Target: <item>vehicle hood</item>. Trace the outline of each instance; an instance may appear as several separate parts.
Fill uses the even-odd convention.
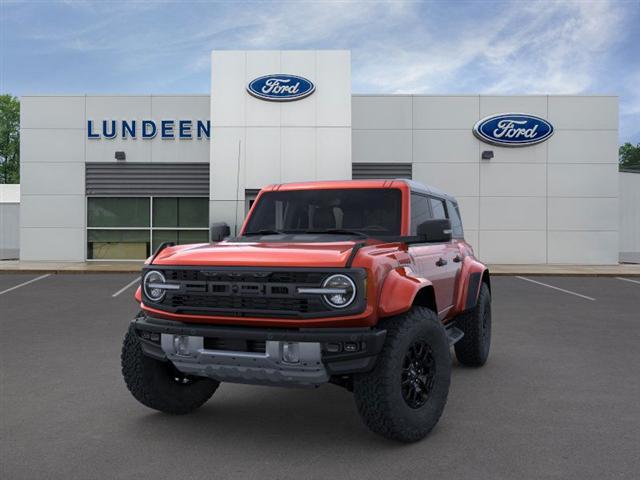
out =
[[[351,241],[324,243],[302,243],[268,242],[261,243],[233,242],[224,241],[219,243],[169,247],[161,251],[152,263],[157,265],[206,266],[239,266],[262,267],[344,267],[350,255],[355,242]]]

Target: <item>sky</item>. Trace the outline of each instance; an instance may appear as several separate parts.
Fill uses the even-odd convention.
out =
[[[463,93],[500,94],[612,94],[620,96],[620,142],[640,143],[640,0],[488,1],[328,1],[242,2],[188,1],[0,0],[0,92],[16,95],[50,93],[209,93],[211,49],[350,49],[352,53],[352,89],[354,93],[421,93],[440,94]]]

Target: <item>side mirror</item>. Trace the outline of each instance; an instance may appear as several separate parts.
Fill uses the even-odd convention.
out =
[[[224,222],[219,222],[217,223],[213,223],[210,228],[210,237],[212,242],[218,242],[229,236],[230,236],[230,228],[228,224]]]
[[[450,219],[432,219],[423,222],[417,226],[417,235],[422,238],[427,242],[440,243],[450,242],[452,235],[452,229]]]

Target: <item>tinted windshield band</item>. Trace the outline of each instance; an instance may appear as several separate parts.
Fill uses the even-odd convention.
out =
[[[266,231],[270,232],[303,233],[309,231],[320,233],[324,231],[334,234],[347,230],[370,236],[385,236],[400,235],[402,196],[400,189],[380,188],[369,189],[333,189],[267,192],[262,194],[249,219],[245,231],[250,232]]]

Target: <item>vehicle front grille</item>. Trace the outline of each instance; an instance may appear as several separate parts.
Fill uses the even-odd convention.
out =
[[[260,311],[284,311],[305,313],[309,311],[311,302],[313,308],[323,308],[319,297],[317,303],[307,298],[272,298],[268,297],[240,296],[196,295],[173,295],[170,299],[170,305],[175,308],[191,307],[215,310]]]
[[[358,295],[352,306],[341,310],[334,309],[324,302],[321,295],[297,293],[300,287],[321,287],[325,278],[336,273],[336,269],[265,269],[219,268],[169,267],[152,266],[151,268],[163,271],[167,283],[180,284],[179,290],[167,290],[164,298],[161,303],[145,302],[164,310],[185,314],[247,317],[311,318],[315,317],[347,315],[362,311],[364,307],[364,295],[363,288],[365,275],[363,269],[344,269],[343,272],[350,275],[358,287]]]

